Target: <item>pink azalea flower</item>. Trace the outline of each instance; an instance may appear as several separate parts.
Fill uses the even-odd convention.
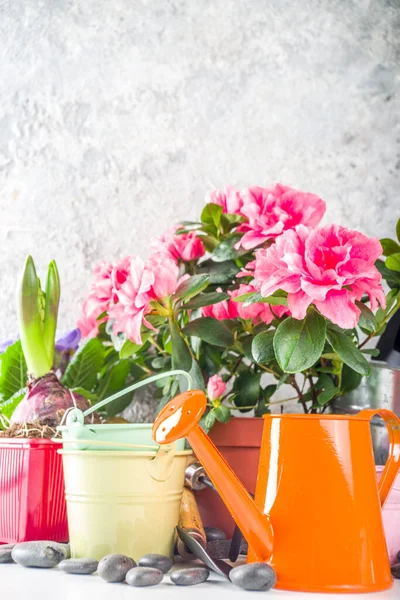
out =
[[[243,201],[240,192],[231,186],[227,186],[222,190],[214,190],[208,194],[207,202],[219,205],[223,207],[223,213],[234,214],[241,214],[240,210],[243,204]]]
[[[237,309],[232,302],[228,298],[218,303],[208,306],[202,308],[202,315],[206,317],[212,317],[218,320],[233,319],[238,317]],[[217,292],[222,292],[222,288],[217,288]]]
[[[151,289],[155,279],[154,273],[146,266],[140,258],[136,257],[131,259],[130,268],[130,274],[117,293],[117,297],[118,301],[109,309],[109,317],[114,319],[113,329],[116,334],[122,332],[126,333],[127,337],[136,344],[142,344],[141,331],[142,321],[150,328],[153,327],[146,321],[145,317],[151,310],[150,302],[152,298]]]
[[[151,244],[154,251],[154,255],[166,255],[173,259],[177,264],[180,260],[186,262],[199,259],[201,257],[205,254],[205,249],[201,240],[201,237],[194,231],[187,233],[177,235],[176,232],[181,227],[179,226],[172,229],[155,239]]]
[[[150,292],[153,300],[160,300],[170,296],[174,293],[181,282],[189,277],[189,274],[179,278],[179,268],[177,264],[169,255],[164,255],[156,254],[149,258],[148,268],[153,272],[154,280]]]
[[[77,323],[83,337],[95,337],[98,333],[99,324],[107,320],[107,316],[99,320],[98,317],[105,312],[109,312],[110,309],[117,300],[117,293],[128,277],[130,268],[130,257],[126,257],[121,260],[114,263],[108,263],[103,261],[95,265],[93,269],[94,280],[90,287],[88,296],[83,305],[81,316]]]
[[[209,380],[207,386],[207,393],[210,400],[213,401],[217,399],[222,397],[226,389],[226,384],[219,375],[213,375]]]
[[[300,224],[295,230],[286,231],[267,249],[261,249],[256,252],[255,269],[255,276],[264,298],[279,289],[288,292],[288,306],[293,317],[297,319],[304,319],[309,304],[314,304],[321,314],[344,329],[350,329],[356,326],[361,312],[354,302],[361,299],[364,293],[368,294],[372,310],[379,305],[385,308],[385,297],[381,284],[381,276],[374,265],[375,261],[382,253],[382,248],[378,239],[368,237],[359,232],[336,225],[332,225],[311,229]]]
[[[280,235],[283,231],[294,228],[300,224],[311,226],[317,226],[324,215],[326,207],[324,201],[314,194],[302,192],[280,184],[276,184],[266,188],[256,186],[244,189],[241,193],[243,203],[239,211],[249,220],[239,226],[238,231],[245,233],[237,245],[247,249],[252,249]]]
[[[243,302],[234,302],[233,299],[247,293],[254,293],[258,290],[254,286],[246,284],[240,284],[239,288],[227,292],[232,299],[226,299],[216,304],[202,308],[202,312],[203,316],[208,316],[219,320],[240,318],[246,320],[252,320],[254,324],[262,322],[269,324],[277,316],[281,316],[287,312],[287,307],[273,307],[274,312],[271,311],[271,307],[265,303],[255,303],[245,307]],[[222,291],[220,288],[216,291]]]

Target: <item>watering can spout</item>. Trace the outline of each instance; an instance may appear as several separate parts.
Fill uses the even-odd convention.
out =
[[[206,408],[207,401],[204,393],[199,390],[192,390],[181,394],[169,402],[159,414],[153,426],[153,439],[159,444],[171,443],[183,437],[187,438],[198,459],[202,463],[219,494],[248,542],[257,560],[266,562],[271,558],[274,538],[272,526],[268,515],[262,513],[256,505],[247,491],[210,439],[200,427],[199,422]]]

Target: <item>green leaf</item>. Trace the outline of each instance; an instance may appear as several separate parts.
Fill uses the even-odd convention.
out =
[[[36,377],[42,376],[49,372],[52,366],[54,356],[48,357],[44,343],[42,328],[42,319],[40,305],[40,299],[42,292],[40,288],[40,284],[32,257],[28,256],[25,263],[17,290],[17,313],[22,346],[27,364],[29,372]]]
[[[223,347],[232,345],[234,342],[234,337],[230,330],[220,321],[211,317],[202,317],[192,321],[183,329],[183,333],[189,336],[195,336],[210,344]]]
[[[120,358],[123,359],[128,358],[136,353],[142,346],[135,343],[128,339],[124,342],[124,343],[119,353]]]
[[[208,286],[209,282],[209,275],[194,275],[181,283],[177,289],[173,296],[176,299],[181,299],[188,300],[193,297],[197,295],[201,292]]]
[[[239,250],[235,249],[235,246],[242,236],[242,234],[235,233],[225,237],[225,238],[215,249],[212,254],[210,258],[216,262],[221,262],[232,259],[235,259],[239,256],[248,252],[249,251],[243,250]]]
[[[375,261],[375,265],[382,276],[387,283],[391,288],[396,289],[400,288],[400,273],[397,272],[386,267],[384,262],[380,260]]]
[[[400,218],[397,222],[396,227],[396,233],[398,241],[400,242]]]
[[[49,263],[48,269],[46,285],[45,308],[43,326],[43,342],[51,365],[53,365],[53,360],[55,340],[56,331],[60,298],[60,282],[58,270],[54,260]]]
[[[231,412],[229,408],[228,407],[221,404],[213,410],[216,418],[219,422],[225,423],[229,421],[231,417]]]
[[[328,327],[326,334],[329,343],[335,352],[342,360],[346,364],[359,374],[368,376],[370,373],[370,367],[367,361],[361,352],[354,344],[350,338],[343,333],[339,333],[339,331],[335,331]]]
[[[314,309],[310,309],[306,316],[303,320],[297,320],[291,317],[286,319],[280,323],[276,331],[273,342],[274,351],[279,365],[282,370],[287,373],[295,373],[300,372],[312,366],[320,357],[324,347],[326,331],[326,320],[318,313]]]
[[[192,366],[192,357],[185,341],[182,337],[175,324],[170,320],[170,328],[172,344],[172,369],[180,368],[184,370],[189,372]],[[180,391],[183,391],[182,387]]]
[[[208,260],[201,263],[199,267],[199,271],[209,276],[209,284],[222,284],[231,283],[235,278],[240,269],[235,262],[231,260],[218,263],[211,260]]]
[[[264,331],[255,336],[252,343],[252,355],[256,363],[267,363],[275,359],[275,355],[274,351],[273,342],[275,331]]]
[[[278,305],[288,306],[287,296],[281,295],[274,295],[263,297],[260,292],[251,292],[233,298],[233,302],[243,302],[245,307],[257,303],[264,303],[277,306]],[[285,292],[281,292],[282,295]]]
[[[115,363],[110,367],[99,381],[95,393],[100,400],[101,400],[123,389],[126,385],[126,380],[129,373],[129,360],[125,359]],[[106,410],[108,414],[119,412],[120,411],[115,412],[113,406],[106,405]]]
[[[347,365],[343,364],[341,379],[341,389],[342,393],[347,393],[352,391],[360,385],[362,377],[359,373],[355,371]]]
[[[385,256],[390,256],[391,254],[400,252],[400,245],[395,241],[389,238],[384,238],[380,240],[381,246],[382,244],[383,254]]]
[[[398,272],[400,271],[400,252],[398,253],[392,254],[386,258],[385,265],[388,269]]]
[[[380,354],[380,350],[376,348],[371,348],[373,349],[363,349],[360,351],[364,354],[366,354],[374,357],[378,357]]]
[[[261,392],[260,381],[261,376],[258,372],[257,374],[245,372],[236,377],[233,387],[233,391],[235,392],[234,403],[237,408],[242,412],[247,412],[253,408],[257,403],[260,397]],[[250,406],[250,408],[241,408],[246,406]]]
[[[21,342],[18,340],[8,347],[0,356],[0,394],[3,400],[7,400],[9,399],[20,390],[26,386],[28,377],[27,372],[27,367],[22,348]]]
[[[206,306],[209,306],[220,302],[224,300],[229,299],[229,295],[225,293],[221,292],[210,292],[212,293],[207,293],[200,295],[186,303],[180,308],[187,310],[191,310]]]
[[[323,406],[329,402],[331,400],[339,393],[340,393],[340,389],[336,387],[332,387],[332,388],[327,389],[319,393],[317,397],[317,401],[319,405]]]
[[[208,412],[208,413],[204,418],[204,425],[207,431],[208,431],[212,428],[215,423],[216,417],[215,413],[215,408]]]
[[[246,218],[238,214],[223,213],[221,217],[221,224],[224,232],[230,231],[242,223],[246,222]],[[241,233],[241,238],[243,235]]]
[[[192,359],[191,369],[190,367],[189,374],[191,375],[192,381],[192,388],[195,389],[201,390],[205,391],[205,385],[204,378],[200,369],[199,365],[195,359]]]
[[[369,332],[374,332],[377,327],[377,322],[375,316],[371,310],[362,302],[356,301],[355,303],[361,312],[358,325]]]
[[[213,225],[218,229],[220,224],[222,213],[222,206],[212,203],[208,203],[204,208],[201,214],[201,222],[209,225]]]
[[[61,381],[63,385],[69,388],[81,387],[91,392],[97,384],[98,379],[98,375],[103,365],[105,358],[105,350],[103,344],[96,338],[91,339],[75,353],[70,362]]]
[[[128,339],[124,343],[122,347],[119,352],[119,358],[124,359],[128,358],[140,351],[149,338],[151,334],[149,333],[142,333],[141,338],[142,336],[142,344],[136,344]],[[164,325],[165,321],[165,318],[162,318]]]
[[[9,420],[11,417],[14,411],[19,404],[24,398],[28,390],[27,387],[19,390],[12,396],[8,399],[0,404],[0,413],[4,416]]]

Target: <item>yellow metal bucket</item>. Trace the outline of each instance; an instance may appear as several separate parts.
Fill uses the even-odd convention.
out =
[[[172,446],[158,449],[158,453],[138,451],[76,451],[60,450],[63,460],[71,554],[74,558],[85,557],[99,559],[110,553],[122,553],[137,560],[146,553],[157,553],[173,556],[174,530],[178,523],[185,469],[190,451],[178,451]]]

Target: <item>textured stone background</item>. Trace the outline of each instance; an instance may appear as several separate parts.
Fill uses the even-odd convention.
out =
[[[179,219],[197,217],[208,189],[225,184],[266,184],[276,180],[317,193],[328,202],[328,218],[382,237],[393,232],[394,212],[399,213],[400,152],[399,105],[400,71],[400,0],[304,0],[300,3],[287,0],[142,0],[0,0],[0,155],[1,309],[0,338],[15,333],[14,289],[17,273],[27,253],[32,253],[41,270],[52,257],[58,261],[63,285],[61,328],[73,327],[87,286],[93,262],[135,252],[146,256],[148,239]]]

